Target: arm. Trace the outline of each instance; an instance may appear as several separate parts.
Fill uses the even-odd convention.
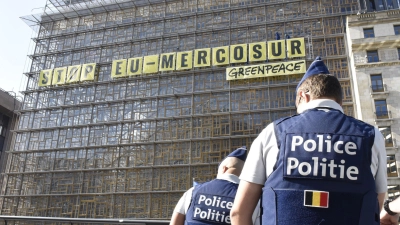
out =
[[[231,212],[231,225],[253,225],[252,216],[254,210],[260,198],[263,186],[269,174],[273,171],[273,167],[275,164],[279,150],[277,147],[276,142],[273,123],[272,123],[267,126],[253,142],[249,152],[243,169],[239,179],[241,179]]]
[[[186,213],[189,206],[192,194],[193,188],[190,188],[189,190],[185,192],[178,202],[175,208],[171,218],[170,225],[184,225],[184,224],[186,217]]]
[[[382,210],[383,204],[386,194],[387,193],[378,193],[378,197],[379,207],[380,212]]]
[[[398,225],[399,216],[400,210],[400,200],[398,197],[397,199],[389,203],[389,206],[390,210],[398,214],[394,215],[390,215],[384,210],[381,211],[380,216],[380,224],[383,225]]]
[[[383,136],[380,131],[376,128],[375,129],[375,137],[374,144],[372,148],[372,152],[371,171],[373,173],[375,181],[376,191],[378,195],[379,208],[381,211],[385,197],[385,195],[387,191],[387,157],[384,140]]]
[[[184,225],[185,217],[185,215],[181,214],[180,213],[175,211],[172,216],[171,218],[170,225]]]
[[[239,185],[238,189],[231,212],[231,225],[252,225],[253,223],[252,218],[253,212],[260,198],[262,189],[262,185],[252,183],[242,180]]]

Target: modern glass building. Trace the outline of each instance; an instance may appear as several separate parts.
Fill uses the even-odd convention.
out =
[[[275,119],[295,113],[295,88],[303,74],[262,77],[227,81],[226,67],[288,62],[295,59],[266,60],[256,63],[249,61],[221,66],[198,67],[185,70],[164,71],[125,77],[113,78],[112,74],[119,72],[112,63],[116,60],[159,55],[165,53],[191,51],[232,45],[274,41],[278,32],[280,39],[304,38],[305,55],[294,60],[305,60],[308,66],[317,55],[323,57],[332,74],[338,77],[343,87],[345,113],[355,115],[353,90],[346,47],[346,16],[369,9],[366,3],[355,0],[124,0],[49,0],[42,15],[23,17],[37,27],[36,46],[31,56],[32,64],[26,75],[28,79],[19,121],[5,171],[0,201],[0,215],[89,218],[133,218],[168,219],[182,193],[192,186],[192,180],[205,181],[216,177],[218,162],[234,149],[244,145],[250,147],[252,141],[265,126]],[[48,83],[42,70],[96,63],[97,72],[93,79],[67,83]]]

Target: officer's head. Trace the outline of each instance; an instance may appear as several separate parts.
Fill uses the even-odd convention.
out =
[[[330,99],[335,101],[339,104],[342,104],[342,88],[337,78],[330,74],[327,68],[319,56],[313,63],[312,63],[300,82],[299,83],[296,89],[296,103],[297,111],[301,113],[301,106],[306,103],[312,100],[319,99]]]
[[[247,154],[246,146],[244,146],[237,149],[228,155],[221,163],[218,168],[218,175],[226,173],[233,174],[237,176],[239,176],[243,168],[245,160],[246,160]]]

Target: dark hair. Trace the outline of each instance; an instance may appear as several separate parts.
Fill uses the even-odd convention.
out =
[[[338,79],[335,77],[331,75],[327,74],[319,74],[317,75],[311,76],[309,77],[305,80],[304,81],[299,88],[299,90],[302,90],[308,92],[313,99],[328,98],[335,100],[337,103],[341,104],[342,102],[342,88],[340,83]]]

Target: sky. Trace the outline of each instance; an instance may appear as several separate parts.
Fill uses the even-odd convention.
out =
[[[41,14],[46,3],[46,0],[6,0],[1,1],[0,14],[0,88],[6,91],[13,91],[18,94],[21,91],[25,90],[27,80],[23,73],[29,71],[30,59],[26,56],[33,53],[34,43],[30,38],[38,36],[20,17],[35,14]]]

